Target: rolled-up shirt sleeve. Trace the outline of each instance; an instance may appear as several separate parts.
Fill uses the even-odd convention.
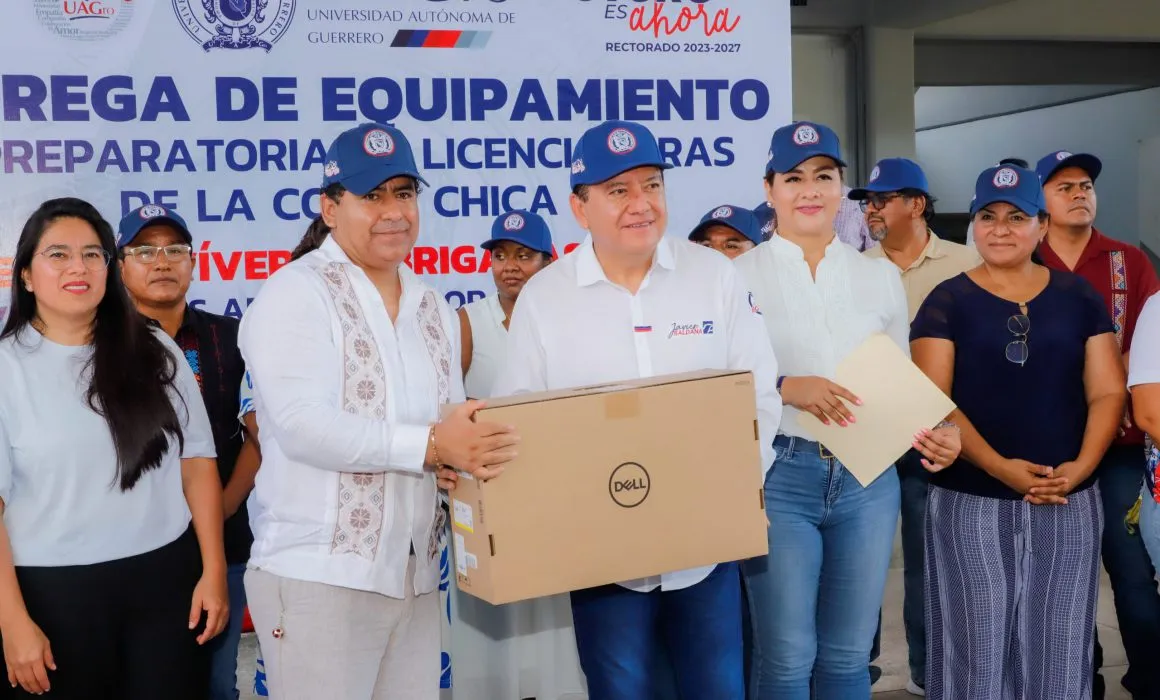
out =
[[[294,461],[324,470],[348,472],[422,471],[430,426],[396,423],[349,413],[339,407],[337,385],[343,369],[339,366],[341,351],[333,342],[331,310],[322,289],[310,277],[313,273],[304,268],[285,268],[270,279],[243,318],[239,336],[240,348],[254,383],[262,430],[269,430],[282,453]]]

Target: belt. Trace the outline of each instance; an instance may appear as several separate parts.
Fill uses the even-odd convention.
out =
[[[816,450],[820,458],[826,460],[835,460],[838,458],[821,443],[794,436],[780,434],[775,437],[774,446],[795,450],[801,450],[812,449]]]

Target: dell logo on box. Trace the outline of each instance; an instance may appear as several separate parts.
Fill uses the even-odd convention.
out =
[[[616,504],[626,508],[630,508],[640,505],[649,495],[651,484],[648,473],[640,464],[633,462],[626,462],[616,467],[611,474],[609,482],[609,492],[612,499]]]

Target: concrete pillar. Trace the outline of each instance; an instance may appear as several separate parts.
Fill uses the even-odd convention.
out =
[[[887,157],[915,158],[916,148],[915,137],[914,86],[914,35],[912,30],[867,26],[864,32],[865,44],[865,76],[863,84],[866,120],[865,166],[868,171],[877,160]]]

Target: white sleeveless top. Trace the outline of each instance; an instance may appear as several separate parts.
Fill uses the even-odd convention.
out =
[[[506,360],[507,329],[502,325],[505,317],[497,295],[492,295],[463,306],[470,320],[473,347],[470,367],[465,379],[465,394],[470,398],[482,399],[491,397],[492,388]]]

